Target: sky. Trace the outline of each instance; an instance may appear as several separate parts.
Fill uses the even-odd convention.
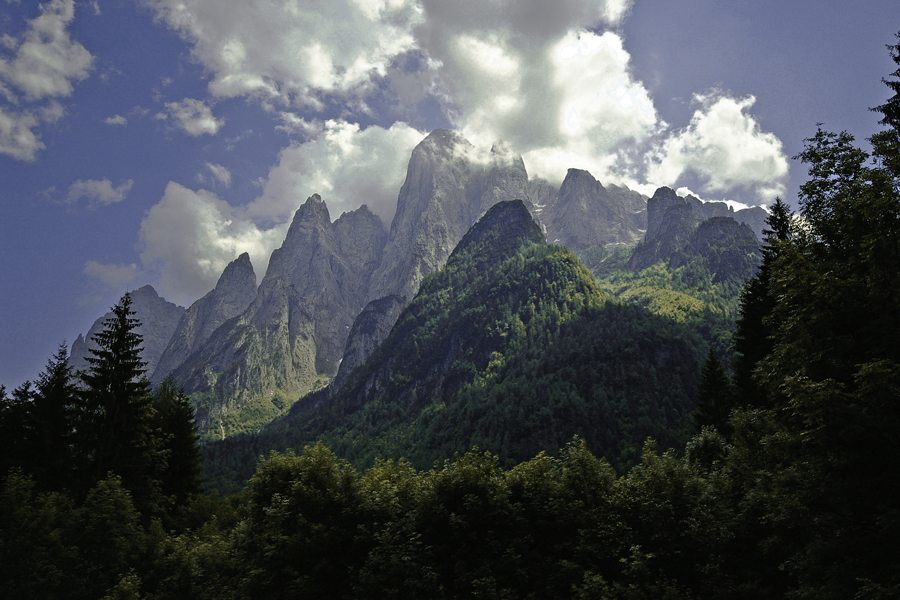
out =
[[[880,79],[895,69],[885,49],[900,25],[897,0],[760,0],[744,3],[709,0],[273,0],[246,2],[211,0],[0,0],[0,382],[11,388],[36,375],[59,344],[71,342],[126,291],[150,283],[167,299],[185,307],[211,289],[225,265],[246,250],[261,278],[271,251],[280,245],[293,212],[313,192],[323,195],[333,218],[364,203],[389,224],[411,149],[432,129],[456,128],[481,149],[500,142],[523,156],[529,174],[559,183],[571,167],[587,169],[602,182],[627,185],[649,195],[662,184],[712,200],[730,200],[750,205],[770,203],[778,194],[793,205],[806,170],[792,158],[820,123],[863,140],[877,130],[877,116],[867,110],[889,96]]]

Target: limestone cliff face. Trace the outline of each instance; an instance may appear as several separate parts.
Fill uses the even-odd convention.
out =
[[[527,174],[521,158],[497,149],[486,156],[480,155],[472,145],[458,134],[447,130],[435,130],[413,150],[405,181],[399,193],[397,208],[383,258],[373,277],[368,296],[372,300],[393,295],[409,300],[416,292],[423,277],[439,269],[446,261],[453,249],[472,224],[491,206],[499,201],[526,198]]]
[[[626,188],[615,186],[605,187],[585,170],[569,169],[558,193],[558,199],[544,217],[547,223],[547,236],[550,241],[567,247],[577,252],[582,252],[592,247],[616,243],[621,244],[634,244],[640,240],[646,226],[647,204],[643,196]]]
[[[159,296],[152,286],[147,285],[130,292],[133,310],[140,323],[136,330],[143,338],[143,359],[146,363],[146,371],[148,375],[154,371],[185,310]],[[70,365],[76,370],[89,370],[89,348],[94,347],[92,340],[93,336],[103,329],[104,321],[113,315],[108,312],[96,320],[84,336],[79,335],[73,344],[70,353]]]
[[[664,262],[673,267],[681,266],[695,257],[702,257],[717,280],[746,279],[755,271],[759,255],[759,242],[753,229],[743,221],[756,225],[758,212],[766,213],[763,209],[757,207],[736,212],[723,202],[702,202],[694,196],[680,197],[671,188],[661,187],[648,202],[647,229],[644,239],[635,249],[629,262],[630,269],[639,270],[658,262]]]
[[[247,402],[271,395],[286,394],[288,403],[297,396],[313,388],[320,377],[335,375],[354,318],[364,307],[370,277],[383,251],[386,235],[380,220],[365,206],[343,215],[332,224],[325,202],[314,194],[297,210],[282,247],[273,252],[267,272],[252,303],[241,314],[218,327],[208,340],[171,374],[189,392],[211,392],[215,399],[208,415],[198,414],[198,420],[210,426],[225,413],[242,411]],[[283,407],[257,407],[253,410],[263,415]]]
[[[243,253],[225,268],[214,289],[192,304],[181,318],[176,329],[163,354],[151,378],[151,383],[157,384],[183,363],[190,355],[201,347],[223,323],[243,313],[249,306],[256,296],[256,278],[248,253]]]
[[[749,226],[728,217],[713,217],[701,223],[690,237],[690,248],[693,253],[703,258],[708,268],[718,282],[728,281],[743,282],[753,276],[761,263],[762,257],[759,242]]]
[[[395,295],[370,301],[354,321],[347,342],[338,372],[331,385],[331,392],[339,390],[352,371],[363,364],[390,332],[405,304],[403,300]]]

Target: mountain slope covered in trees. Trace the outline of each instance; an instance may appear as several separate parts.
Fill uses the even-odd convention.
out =
[[[298,402],[288,416],[265,428],[259,437],[240,437],[206,449],[216,476],[242,479],[250,474],[253,455],[271,448],[296,448],[315,439],[324,439],[342,456],[365,465],[377,457],[406,457],[420,467],[476,446],[497,454],[507,465],[523,460],[542,450],[555,450],[577,434],[620,467],[635,462],[645,437],[653,436],[669,447],[683,444],[688,432],[700,365],[707,344],[685,326],[637,307],[612,302],[573,253],[547,243],[522,202],[499,202],[465,235],[442,270],[425,279],[418,294],[400,316],[384,343],[338,388],[314,394]]]

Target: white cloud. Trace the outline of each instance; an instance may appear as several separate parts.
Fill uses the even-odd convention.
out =
[[[22,161],[33,161],[38,151],[42,150],[45,146],[35,131],[39,123],[38,117],[30,113],[18,113],[6,110],[0,105],[0,153]]]
[[[777,173],[787,166],[778,152],[765,154],[775,136],[751,130],[740,138],[759,142],[745,159],[738,159],[740,151],[709,143],[705,154],[726,153],[716,158],[726,171],[705,173],[694,157],[699,144],[709,142],[702,129],[728,112],[710,104],[703,120],[693,120],[685,131],[664,137],[668,125],[661,120],[646,86],[634,77],[622,36],[616,32],[632,8],[633,0],[516,0],[343,0],[299,6],[290,0],[274,0],[263,6],[253,3],[222,3],[215,0],[144,0],[162,21],[189,42],[195,58],[213,74],[209,89],[213,96],[247,96],[257,98],[280,118],[279,130],[315,139],[323,126],[315,112],[337,103],[350,113],[378,117],[379,92],[402,104],[385,110],[409,120],[422,98],[435,98],[452,124],[479,147],[503,140],[523,155],[530,173],[558,183],[570,167],[586,168],[605,182],[647,184],[647,172],[660,176],[692,171],[706,178],[711,192],[731,185],[763,193],[780,188],[756,184],[760,176],[753,160],[768,161]],[[648,149],[664,145],[671,150],[671,158],[643,158]],[[755,124],[744,100],[736,112]],[[298,147],[292,146],[284,153],[290,158]],[[346,111],[341,118],[352,122]]]
[[[284,132],[288,134],[299,134],[306,137],[312,137],[322,131],[322,123],[314,121],[312,122],[293,112],[289,111],[283,111],[278,114],[280,124],[275,127],[276,130]]]
[[[126,117],[118,114],[111,116],[104,119],[104,123],[109,125],[116,126],[122,126],[127,125],[128,121]]]
[[[71,39],[67,30],[74,18],[74,0],[53,0],[40,6],[40,14],[29,22],[24,33],[18,38],[5,33],[0,40],[0,46],[9,52],[8,56],[0,49],[0,96],[6,99],[10,107],[0,107],[0,153],[21,161],[33,161],[45,145],[41,140],[38,129],[41,123],[52,123],[64,115],[64,107],[52,98],[71,96],[75,84],[88,76],[94,58],[82,45]]]
[[[420,19],[420,9],[414,0],[330,0],[326,2],[300,3],[289,0],[275,0],[264,3],[211,0],[144,0],[161,20],[191,43],[193,55],[213,74],[208,88],[215,96],[228,97],[250,95],[273,101],[302,105],[315,104],[314,92],[344,92],[367,85],[371,76],[384,73],[392,59],[414,46],[410,28]]]
[[[106,286],[113,289],[122,289],[134,279],[136,274],[137,268],[135,264],[123,265],[101,263],[96,261],[91,260],[86,262],[83,270],[84,274],[102,283]]]
[[[89,207],[96,208],[121,202],[125,199],[133,187],[134,181],[130,179],[121,182],[118,186],[114,186],[110,179],[98,179],[76,180],[69,186],[66,196],[68,202],[73,203],[83,199],[87,200]]]
[[[730,190],[741,189],[758,195],[758,199],[767,201],[784,192],[784,182],[788,172],[788,162],[781,142],[774,134],[762,131],[756,119],[748,112],[755,102],[755,97],[734,98],[726,95],[712,93],[694,96],[698,106],[687,127],[671,135],[662,146],[649,160],[648,179],[662,185],[675,185],[685,173],[692,172],[701,178],[705,188],[712,192],[725,192]]]
[[[424,134],[399,121],[387,129],[375,126],[361,130],[358,125],[340,121],[328,121],[323,132],[319,137],[301,144],[294,144],[282,150],[277,163],[268,173],[262,196],[249,205],[247,212],[255,218],[265,221],[277,221],[289,218],[305,198],[314,193],[319,193],[326,202],[333,218],[364,203],[388,224],[395,211],[398,193],[404,179],[409,156],[414,146],[423,138]]]
[[[186,98],[176,102],[169,102],[165,104],[166,112],[155,115],[158,119],[171,121],[189,136],[196,137],[203,135],[215,135],[224,124],[224,119],[217,119],[209,106],[199,99]]]
[[[0,77],[18,90],[29,100],[39,100],[44,98],[69,96],[73,92],[74,84],[88,76],[93,60],[92,55],[79,43],[71,39],[66,29],[74,19],[75,5],[74,0],[53,0],[40,6],[40,15],[30,21],[22,39],[14,41],[6,40],[4,45],[15,50],[15,55],[9,59],[0,57]]]
[[[216,163],[206,162],[205,166],[207,170],[212,177],[214,181],[227,188],[231,186],[232,178],[231,172],[224,166]],[[206,181],[206,178],[202,173],[200,177],[201,181]]]
[[[618,25],[624,20],[631,8],[634,0],[607,0],[604,9],[604,19],[611,25]]]
[[[264,273],[271,252],[282,243],[289,223],[285,222],[267,229],[259,227],[238,208],[233,207],[213,193],[203,190],[192,190],[170,181],[161,200],[151,208],[141,224],[140,237],[142,247],[141,260],[145,267],[156,270],[159,274],[160,291],[168,299],[182,305],[188,305],[213,287],[225,266],[242,252],[249,252],[257,273]]]
[[[416,40],[432,60],[437,85],[449,107],[449,118],[477,145],[488,146],[496,140],[505,140],[524,155],[530,172],[560,182],[568,167],[577,166],[591,170],[597,176],[608,180],[623,148],[644,142],[662,127],[647,89],[630,74],[630,58],[618,33],[593,33],[603,23],[617,24],[625,14],[631,2],[593,2],[573,0],[551,3],[534,0],[512,3],[465,1],[462,6],[434,0],[425,1],[425,22],[416,31]]]

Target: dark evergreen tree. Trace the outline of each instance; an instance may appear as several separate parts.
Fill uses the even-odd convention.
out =
[[[153,402],[156,412],[157,425],[162,435],[162,440],[166,457],[166,467],[161,480],[161,492],[176,506],[182,505],[193,495],[200,491],[201,469],[201,461],[198,437],[194,421],[194,411],[186,395],[180,390],[172,379],[165,379],[153,394]]]
[[[769,289],[772,266],[778,255],[780,245],[791,238],[793,214],[787,206],[780,198],[776,198],[767,221],[767,228],[764,232],[763,261],[757,274],[747,282],[741,297],[741,313],[737,323],[735,335],[735,348],[736,356],[734,368],[736,403],[740,405],[764,406],[768,404],[765,398],[765,391],[754,381],[753,372],[757,365],[772,349],[772,332],[776,325],[771,319],[771,312],[774,301]]]
[[[43,372],[39,374],[30,413],[29,437],[26,444],[32,460],[32,466],[29,470],[40,488],[48,490],[69,488],[74,472],[73,439],[75,423],[75,408],[77,392],[68,362],[68,347],[63,343],[49,360]]]
[[[21,388],[14,390],[13,395],[8,397],[5,386],[0,386],[0,478],[5,477],[8,471],[15,467],[20,467],[25,456],[23,451],[22,438],[26,426],[28,405],[30,401],[30,382],[26,381]]]
[[[91,369],[81,374],[83,388],[81,392],[84,414],[82,448],[87,456],[93,472],[92,482],[103,479],[109,472],[121,477],[124,486],[133,494],[136,506],[146,515],[158,512],[160,508],[159,476],[165,465],[149,388],[141,355],[143,338],[135,331],[139,323],[135,318],[130,295],[126,293],[112,309],[112,315],[105,321],[103,329],[93,337],[94,346],[88,359]]]
[[[874,154],[892,174],[894,178],[900,178],[900,31],[896,34],[899,43],[887,46],[893,62],[899,67],[889,76],[893,79],[886,78],[881,81],[895,94],[883,104],[871,109],[883,115],[880,123],[888,128],[873,135],[871,139]]]
[[[699,386],[697,406],[694,415],[694,423],[698,430],[705,426],[712,426],[721,431],[728,431],[728,419],[734,404],[734,394],[731,382],[724,368],[711,349],[708,353],[703,369],[701,381]]]

